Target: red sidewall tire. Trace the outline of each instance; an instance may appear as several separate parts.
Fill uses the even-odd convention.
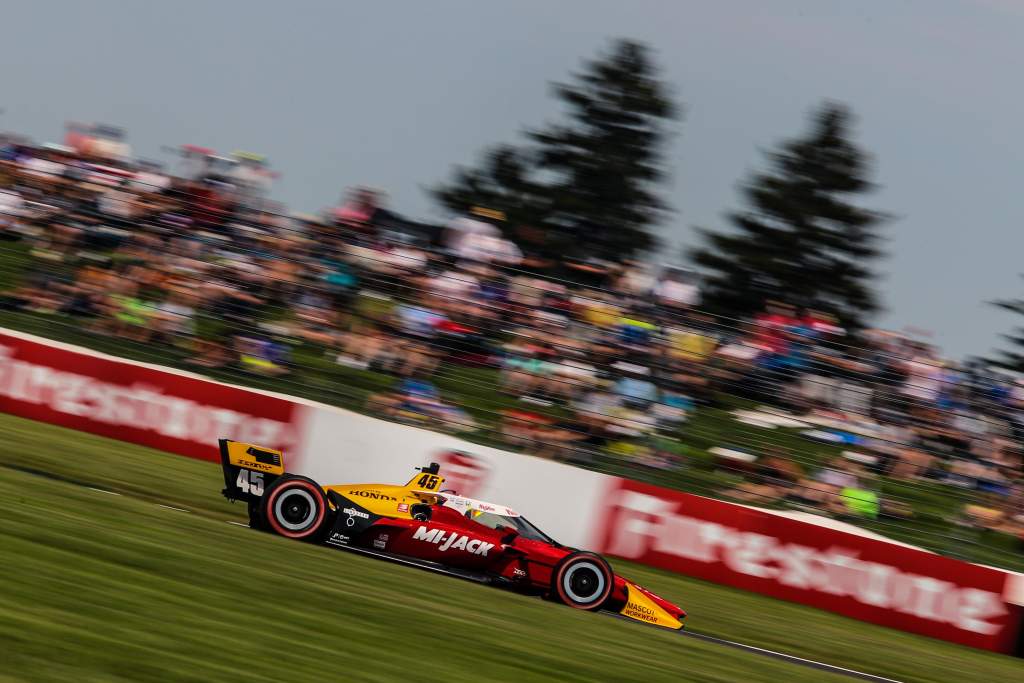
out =
[[[328,501],[322,489],[313,481],[304,477],[288,477],[277,480],[266,493],[260,510],[263,521],[274,533],[291,539],[306,540],[315,538],[322,529],[327,515]],[[286,520],[279,519],[278,502],[292,495],[297,495],[312,503],[311,518],[308,523],[304,522],[300,528],[296,529]]]
[[[614,574],[606,560],[597,554],[589,552],[576,552],[563,559],[556,568],[552,580],[552,590],[562,603],[574,608],[584,610],[597,610],[606,602],[612,591],[614,584]],[[586,571],[596,573],[598,577],[597,588],[593,594],[582,596],[573,593],[570,582],[573,574],[578,571]]]

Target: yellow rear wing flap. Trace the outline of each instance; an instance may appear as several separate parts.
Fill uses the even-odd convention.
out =
[[[224,439],[218,441],[226,486],[222,493],[230,500],[258,501],[274,480],[285,473],[284,455],[281,451],[248,443]]]

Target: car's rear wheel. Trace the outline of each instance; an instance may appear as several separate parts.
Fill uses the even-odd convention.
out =
[[[580,551],[572,554],[563,559],[556,568],[552,578],[552,592],[565,604],[578,609],[597,610],[608,598],[614,585],[614,575],[609,564],[601,557],[595,553]]]
[[[325,529],[329,508],[327,498],[322,489],[313,481],[305,477],[295,476],[286,476],[277,480],[266,492],[260,506],[260,516],[270,530],[282,536],[299,540],[317,540]]]

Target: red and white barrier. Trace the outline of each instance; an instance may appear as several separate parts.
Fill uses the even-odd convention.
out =
[[[755,509],[618,478],[606,497],[590,545],[594,550],[711,581],[843,614],[850,617],[980,648],[1006,652],[1012,651],[1021,614],[1020,607],[1007,602],[1011,574],[902,545],[837,530]]]
[[[327,483],[406,480],[412,468],[437,459],[451,487],[467,495],[513,506],[562,542],[715,582],[843,614],[854,618],[988,650],[1013,653],[1022,617],[1024,581],[1021,575],[951,559],[925,551],[763,511],[608,476],[541,459],[475,445],[447,435],[390,423],[325,405],[208,380],[197,375],[129,361],[11,331],[0,331],[0,411],[198,458],[216,460],[218,437],[261,443],[285,451],[289,469]]]
[[[217,460],[216,439],[229,438],[260,443],[288,451],[298,446],[300,409],[294,401],[269,394],[263,394],[165,368],[133,362],[15,332],[0,331],[0,411],[201,459]]]

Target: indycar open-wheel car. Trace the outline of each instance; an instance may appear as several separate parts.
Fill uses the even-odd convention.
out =
[[[228,499],[247,502],[251,527],[297,540],[324,544],[553,599],[577,609],[609,611],[650,624],[681,630],[684,610],[614,572],[609,563],[598,554],[561,545],[509,507],[468,498],[442,488],[444,479],[436,463],[420,469],[405,485],[355,484],[322,485],[309,478],[287,473],[282,452],[250,444],[223,439],[219,442],[226,487],[222,492]]]

